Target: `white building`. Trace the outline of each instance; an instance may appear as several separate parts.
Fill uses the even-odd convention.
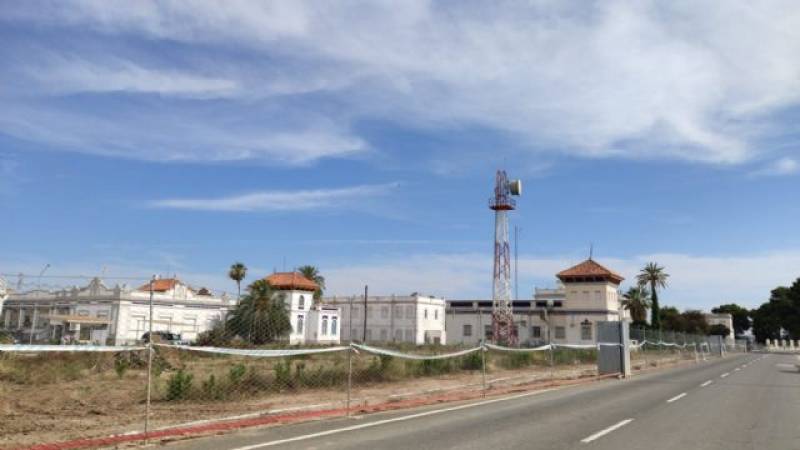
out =
[[[435,344],[446,344],[447,340],[445,329],[445,310],[446,304],[444,299],[416,294],[407,296],[371,296],[365,301],[363,296],[338,297],[326,297],[323,301],[327,304],[338,306],[341,310],[343,340],[374,342],[405,342],[420,345],[428,343]]]
[[[9,293],[0,317],[0,327],[18,336],[25,343],[32,342],[74,342],[119,345],[131,345],[141,341],[144,334],[149,328],[149,308],[150,282],[135,289],[125,286],[108,287],[98,278],[93,278],[86,287],[75,287],[55,291],[35,290],[19,293]],[[153,331],[168,331],[181,334],[183,340],[194,341],[198,334],[212,327],[234,306],[234,300],[224,297],[215,297],[206,289],[195,290],[175,278],[156,280],[153,284]]]
[[[707,322],[709,326],[718,325],[723,325],[728,328],[729,334],[724,337],[726,344],[735,344],[735,339],[733,322],[733,318],[731,314],[727,313],[706,313],[705,316]]]
[[[288,306],[292,331],[289,337],[290,344],[316,343],[321,344],[336,344],[340,342],[341,326],[339,309],[334,305],[323,302],[319,304],[315,304],[313,296],[318,287],[315,282],[296,272],[283,272],[270,274],[266,279],[268,284],[282,293]]]
[[[553,289],[535,289],[534,299],[513,301],[512,306],[519,343],[533,345],[548,343],[548,339],[555,343],[591,344],[596,342],[596,321],[615,321],[629,318],[628,310],[621,309],[619,287],[624,278],[590,259],[557,274],[559,285]],[[450,343],[478,344],[483,336],[488,341],[492,336],[492,300],[449,300],[446,321]]]

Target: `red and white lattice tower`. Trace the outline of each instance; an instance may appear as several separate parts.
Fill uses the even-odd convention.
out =
[[[489,208],[495,211],[494,267],[493,274],[493,299],[492,332],[493,342],[512,346],[517,344],[518,340],[516,329],[514,325],[511,297],[511,271],[509,237],[508,216],[507,212],[516,208],[516,203],[512,197],[521,195],[521,180],[508,180],[505,170],[498,170],[496,174],[496,180],[494,196],[489,199]]]

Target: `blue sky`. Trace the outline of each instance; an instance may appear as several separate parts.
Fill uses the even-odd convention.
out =
[[[800,146],[800,10],[795,3],[599,2],[482,3],[406,2],[4,2],[0,2],[0,129],[1,273],[35,273],[48,263],[51,275],[109,273],[134,276],[175,273],[193,284],[233,290],[224,272],[237,259],[251,267],[251,278],[285,267],[314,263],[328,278],[329,293],[351,294],[368,282],[372,292],[404,294],[417,291],[450,297],[488,297],[491,287],[493,217],[486,204],[497,167],[524,181],[524,194],[510,220],[520,228],[520,295],[553,283],[554,273],[585,258],[592,242],[597,260],[631,278],[646,261],[659,261],[672,276],[663,300],[680,307],[709,308],[722,302],[761,303],[771,288],[800,276]]]

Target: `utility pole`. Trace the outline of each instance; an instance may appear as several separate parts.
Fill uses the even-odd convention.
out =
[[[368,285],[365,285],[364,294],[364,317],[363,334],[363,338],[362,342],[365,343],[367,342],[367,311],[368,305],[367,307],[368,291]]]
[[[145,422],[144,439],[146,444],[148,439],[149,423],[150,416],[151,396],[152,374],[153,348],[153,301],[155,276],[154,274],[150,281],[149,290],[149,315],[148,336],[147,343],[148,361],[146,401],[146,409]]]
[[[518,280],[518,240],[519,228],[515,224],[514,229],[514,256],[515,260],[514,265],[514,272],[515,294],[514,299],[519,301]]]

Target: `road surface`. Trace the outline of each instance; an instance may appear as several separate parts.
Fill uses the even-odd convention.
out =
[[[611,380],[575,387],[513,395],[465,403],[459,403],[284,426],[242,431],[236,433],[175,443],[164,447],[170,450],[251,450],[272,448],[289,449],[411,449],[415,450],[476,449],[570,449],[603,450],[637,449],[658,450],[693,449],[751,449],[800,450],[800,374],[795,366],[797,356],[748,354],[638,376],[626,381]]]

